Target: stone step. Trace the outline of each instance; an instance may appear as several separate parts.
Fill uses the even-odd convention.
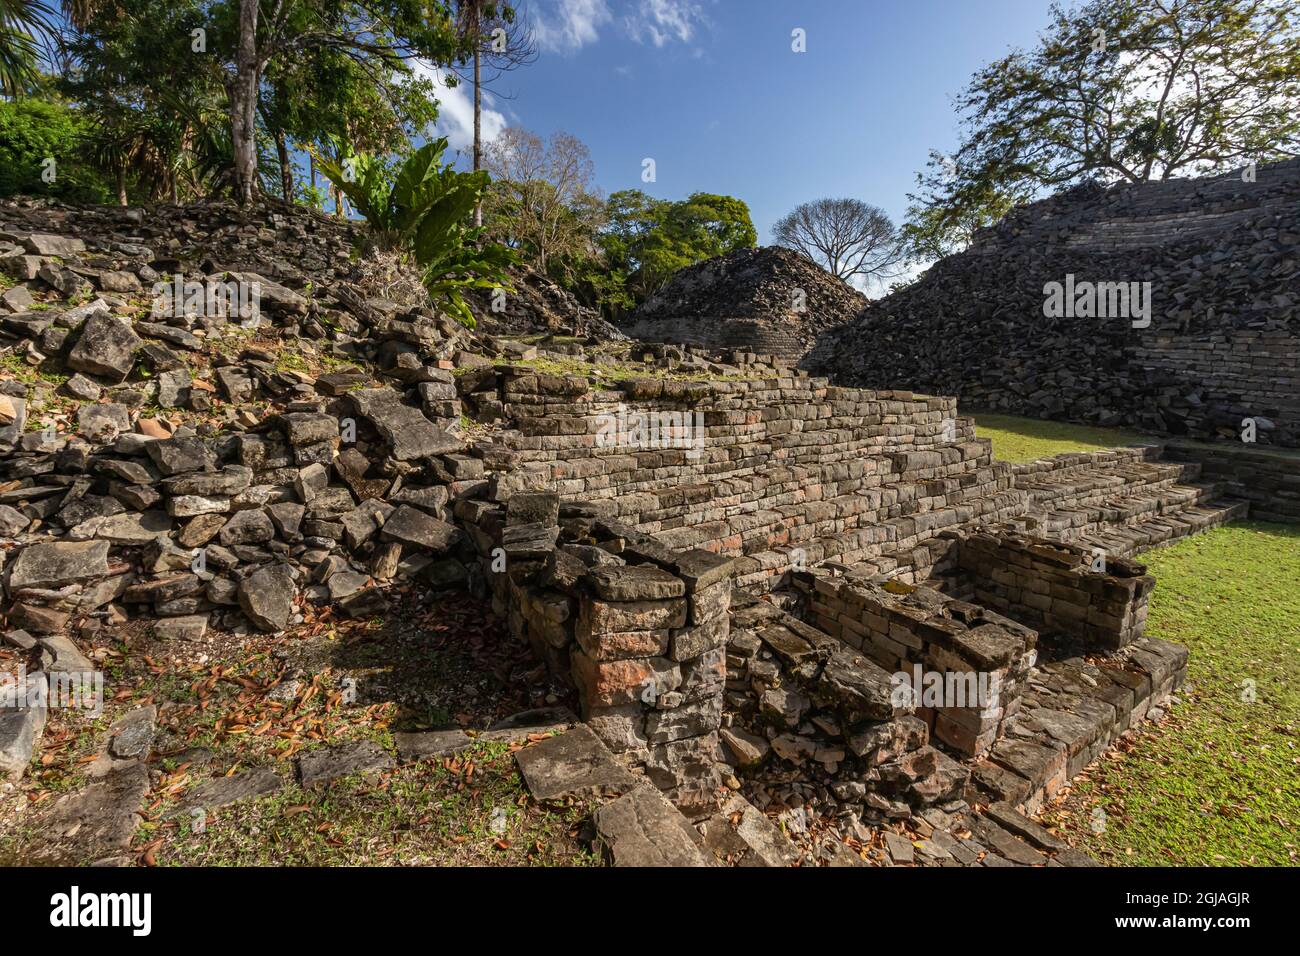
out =
[[[1031,673],[1018,719],[1012,733],[1001,738],[987,755],[972,763],[973,782],[994,801],[1003,801],[1030,814],[1036,813],[1058,790],[1106,751],[1117,739],[1145,719],[1161,717],[1167,698],[1185,679],[1188,656],[1186,647],[1145,636],[1106,661],[1086,661],[1079,657],[1039,664]]]
[[[1128,557],[1148,548],[1170,544],[1187,536],[1214,528],[1231,521],[1244,519],[1249,515],[1249,502],[1224,498],[1202,505],[1191,506],[1172,513],[1155,516],[1121,527],[1114,527],[1089,533],[1080,538],[1078,543],[1086,546],[1103,548],[1107,554]]]
[[[1050,457],[1012,464],[1011,469],[1018,482],[1037,479],[1052,475],[1082,474],[1129,464],[1162,461],[1162,447],[1157,444],[1122,447],[1088,452],[1069,452]]]
[[[1174,514],[1191,507],[1205,504],[1219,497],[1221,490],[1216,484],[1154,486],[1149,490],[1104,498],[1100,503],[1082,507],[1055,508],[1045,511],[1033,510],[1017,521],[1027,530],[1054,540],[1074,541],[1088,534],[1109,528],[1127,526],[1156,515]]]
[[[1177,483],[1185,484],[1193,482],[1200,476],[1201,468],[1197,463],[1158,463],[1129,464],[1077,473],[1051,473],[1041,478],[1017,478],[1017,486],[1027,491],[1036,509],[1060,503],[1068,507],[1077,507],[1124,495],[1150,491],[1156,488],[1166,488]]]

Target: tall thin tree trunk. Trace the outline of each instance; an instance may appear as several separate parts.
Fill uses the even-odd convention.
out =
[[[119,205],[124,206],[128,206],[128,201],[126,185],[126,171],[125,162],[117,169],[117,192]]]
[[[235,191],[237,200],[245,206],[253,201],[257,173],[256,130],[256,113],[259,79],[259,67],[256,45],[259,5],[258,0],[240,0],[239,40],[236,58],[236,73],[230,93],[230,104],[235,172]]]
[[[277,128],[275,132],[275,138],[279,160],[281,176],[282,195],[286,202],[292,203],[294,199],[294,181],[293,168],[283,129]]]
[[[474,72],[473,170],[478,172],[482,167],[481,118],[481,66],[480,43],[481,16],[479,0],[474,0],[472,26],[474,42],[474,52],[473,56]],[[474,224],[476,228],[482,226],[482,205],[481,201],[474,206]]]

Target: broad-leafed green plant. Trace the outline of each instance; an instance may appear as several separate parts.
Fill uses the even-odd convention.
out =
[[[394,168],[381,157],[363,153],[349,155],[338,161],[318,156],[318,166],[366,220],[371,230],[370,240],[377,248],[407,252],[420,270],[425,287],[433,298],[461,323],[471,328],[476,324],[462,293],[467,288],[512,290],[507,281],[507,268],[518,260],[514,252],[496,243],[480,243],[483,230],[469,225],[472,212],[490,184],[485,171],[463,172],[442,163],[448,140],[440,138],[422,146]]]

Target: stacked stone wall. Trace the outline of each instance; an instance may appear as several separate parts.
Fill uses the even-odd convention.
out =
[[[578,689],[582,716],[613,751],[626,754],[644,767],[649,778],[682,805],[708,805],[716,783],[717,732],[721,724],[731,586],[731,560],[706,551],[673,551],[628,528],[599,520],[588,507],[561,503],[557,495],[546,492],[517,492],[504,503],[464,500],[456,510],[479,552],[482,577],[490,587],[494,609],[516,638],[527,642],[553,673],[570,681]]]
[[[520,489],[552,490],[567,499],[579,500],[676,548],[697,547],[737,556],[737,583],[744,586],[778,583],[790,569],[836,559],[849,562],[887,553],[907,554],[902,564],[929,558],[912,554],[942,531],[976,519],[999,520],[1022,512],[1026,498],[1014,489],[1010,465],[993,461],[989,442],[975,438],[971,422],[958,418],[953,398],[829,387],[824,380],[803,376],[713,381],[636,380],[596,389],[585,378],[538,375],[530,369],[509,367],[475,382],[465,397],[470,405],[498,402],[515,429],[502,438],[517,467],[507,480]],[[637,425],[670,415],[672,424],[654,435],[636,434]]]
[[[1255,177],[1244,181],[1240,171],[1203,178],[1117,186],[1084,186],[1023,207],[978,236],[967,251],[940,260],[914,284],[872,304],[857,321],[824,334],[808,367],[841,383],[874,388],[911,387],[960,396],[964,407],[1107,425],[1127,425],[1197,439],[1235,439],[1245,416],[1256,419],[1262,444],[1300,446],[1300,229],[1300,160],[1260,166]],[[1116,314],[1089,306],[1045,312],[1049,283],[1073,289],[1091,283],[1147,284],[1144,314]]]
[[[1148,598],[1156,583],[1141,564],[1122,557],[1109,557],[1102,552],[1011,533],[974,533],[962,539],[957,564],[971,578],[975,600],[1045,632],[1077,639],[1088,653],[1112,653],[1140,638],[1146,621]]]
[[[1170,442],[1165,448],[1165,457],[1173,461],[1198,463],[1203,476],[1221,483],[1226,493],[1250,501],[1250,513],[1256,520],[1300,523],[1300,455],[1294,452],[1237,445],[1215,445],[1193,442]]]
[[[932,736],[962,756],[976,756],[986,751],[1014,722],[1030,670],[1036,659],[1037,632],[984,608],[946,596],[930,588],[909,586],[892,581],[837,577],[822,572],[796,576],[796,582],[807,597],[809,610],[817,627],[855,647],[895,674],[911,674],[915,668],[923,668],[923,680],[901,685],[917,700],[917,715],[926,721]],[[927,700],[927,682],[938,681],[935,702]],[[963,699],[948,696],[955,690]]]

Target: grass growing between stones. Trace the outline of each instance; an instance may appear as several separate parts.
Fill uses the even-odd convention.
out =
[[[398,619],[348,620],[303,601],[304,623],[282,635],[238,634],[212,628],[202,641],[161,640],[141,621],[82,642],[83,650],[105,671],[104,713],[97,720],[67,709],[52,709],[38,753],[17,788],[0,788],[0,867],[33,862],[49,846],[47,816],[60,798],[94,784],[110,766],[106,752],[110,726],[125,713],[151,703],[160,711],[149,767],[154,776],[126,855],[138,865],[574,865],[592,862],[582,829],[593,807],[544,808],[527,797],[509,743],[480,742],[452,758],[409,764],[377,774],[337,779],[321,790],[305,790],[295,783],[295,756],[364,739],[393,754],[393,731],[461,726],[472,734],[511,714],[545,704],[574,704],[558,695],[524,642],[512,640],[484,606],[464,595],[407,593]],[[275,795],[211,809],[201,833],[190,816],[171,813],[207,781],[268,766],[287,782]],[[8,647],[0,649],[0,672],[35,666]],[[98,858],[68,851],[59,861],[80,866]]]
[[[1021,463],[1068,452],[1097,451],[1115,447],[1150,444],[1157,440],[1151,436],[1124,429],[1115,429],[989,413],[975,413],[977,437],[991,439],[994,458],[1014,463]]]
[[[1147,627],[1148,635],[1186,644],[1190,651],[1188,684],[1179,694],[1181,701],[1159,727],[1112,751],[1075,783],[1064,803],[1045,814],[1046,821],[1071,832],[1083,848],[1105,863],[1140,865],[1296,865],[1300,857],[1300,683],[1300,528],[1251,522],[1224,527],[1142,556],[1157,580]]]
[[[159,815],[161,823],[146,824],[140,840],[158,844],[150,859],[156,865],[224,866],[229,865],[502,865],[598,865],[582,837],[582,827],[595,808],[582,802],[555,811],[538,805],[528,797],[509,744],[485,742],[453,757],[406,766],[373,778],[359,775],[335,781],[318,792],[292,785],[272,796],[213,809],[200,825],[192,815]]]

